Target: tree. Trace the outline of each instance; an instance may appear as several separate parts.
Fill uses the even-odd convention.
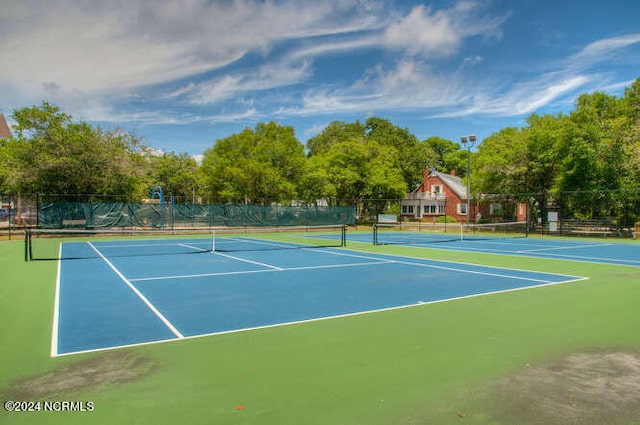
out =
[[[85,122],[72,122],[71,116],[62,112],[56,106],[44,102],[39,106],[14,110],[13,117],[16,124],[17,137],[5,144],[5,153],[10,156],[8,164],[10,178],[7,184],[9,190],[20,193],[44,193],[65,195],[78,194],[125,195],[138,198],[143,187],[143,171],[138,168],[139,160],[136,150],[139,143],[134,136],[115,131],[105,131],[98,127],[93,127]]]
[[[314,155],[306,160],[304,167],[303,174],[300,181],[298,192],[302,200],[310,204],[316,204],[320,199],[329,200],[337,200],[337,189],[332,178],[331,172],[327,166],[327,161],[325,155]]]
[[[11,139],[0,139],[0,193],[11,193],[10,185],[11,186],[10,182],[12,169],[11,170],[10,163],[13,155],[11,154],[10,150],[14,144]]]
[[[343,141],[356,139],[364,136],[366,127],[358,121],[350,124],[340,121],[333,121],[320,133],[307,141],[308,156],[311,157],[315,155],[327,152],[334,144],[339,143]]]
[[[345,142],[360,143],[366,145],[388,147],[394,149],[399,159],[394,162],[392,167],[398,168],[404,181],[403,195],[422,181],[422,170],[436,161],[436,154],[428,143],[420,142],[407,129],[396,126],[387,120],[371,116],[363,125],[358,121],[351,124],[338,121],[333,122],[326,127],[324,131],[308,141],[307,146],[309,150],[309,158],[327,153],[335,146]]]
[[[164,153],[160,156],[154,155],[149,156],[149,174],[148,179],[152,186],[159,185],[163,187],[163,193],[172,196],[176,196],[180,199],[185,200],[192,201],[195,194],[199,193],[198,166],[195,160],[186,153],[178,154],[174,152]]]
[[[433,152],[434,158],[431,162],[430,166],[434,167],[438,170],[447,173],[455,171],[457,175],[461,177],[466,176],[467,168],[467,152],[460,149],[460,145],[452,141],[439,137],[435,136],[422,141],[430,147]]]
[[[481,193],[526,193],[530,191],[528,178],[529,168],[527,160],[528,156],[528,149],[523,132],[519,129],[512,127],[501,130],[484,139],[478,147],[478,151],[474,158],[474,172],[473,183],[477,191]]]
[[[201,172],[203,181],[212,200],[219,202],[247,202],[265,204],[276,202],[289,202],[297,197],[297,185],[302,176],[305,158],[302,144],[296,139],[293,128],[282,126],[274,122],[259,123],[254,130],[245,128],[242,132],[217,141],[215,145],[205,152]]]
[[[374,208],[375,212],[380,212],[386,203],[384,200],[402,198],[406,192],[406,186],[400,165],[400,158],[397,150],[390,146],[386,146],[375,141],[367,140],[358,135],[351,139],[333,143],[328,150],[310,157],[307,161],[308,166],[303,181],[306,185],[305,198],[309,201],[320,198],[327,198],[333,204],[341,204],[352,205],[358,201],[363,201],[364,209],[368,210],[370,206]]]
[[[368,152],[367,151],[368,160],[365,165],[364,171],[365,181],[365,187],[359,198],[365,201],[363,206],[366,211],[372,206],[374,215],[382,213],[387,203],[386,201],[392,199],[398,199],[404,197],[406,193],[406,183],[403,176],[400,158],[398,152],[395,148],[378,144],[374,142],[369,142],[367,146]]]
[[[435,153],[431,150],[429,145],[421,144],[415,136],[410,133],[408,129],[396,126],[389,121],[381,118],[371,117],[365,122],[365,136],[368,141],[376,142],[384,146],[388,146],[394,148],[402,160],[397,163],[401,171],[406,185],[405,192],[409,188],[413,188],[418,184],[422,182],[422,170],[435,160]]]

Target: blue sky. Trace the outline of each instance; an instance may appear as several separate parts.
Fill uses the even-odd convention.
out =
[[[14,109],[50,101],[79,120],[134,133],[155,149],[200,155],[217,140],[266,120],[296,127],[296,135],[303,143],[335,119],[350,122],[376,115],[408,129],[421,140],[434,135],[454,140],[474,132],[481,139],[507,126],[523,126],[529,114],[570,111],[578,94],[599,90],[618,95],[640,75],[640,2],[632,0],[475,0],[465,1],[289,0],[275,1],[239,0],[127,0],[0,0],[0,111],[9,116]]]

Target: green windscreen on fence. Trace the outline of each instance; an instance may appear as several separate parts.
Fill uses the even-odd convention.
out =
[[[267,206],[233,205],[161,204],[113,202],[105,203],[73,202],[53,202],[40,204],[38,221],[39,227],[56,229],[71,228],[83,228],[92,229],[122,227],[159,228],[208,227],[228,226],[232,227],[243,226],[294,226],[343,224],[352,226],[355,222],[355,208],[351,206]]]

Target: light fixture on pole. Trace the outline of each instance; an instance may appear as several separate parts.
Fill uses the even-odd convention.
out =
[[[471,213],[470,206],[471,188],[470,190],[471,183],[470,156],[471,147],[475,144],[476,140],[476,134],[472,134],[468,136],[462,136],[460,139],[461,144],[468,150],[467,176],[467,206],[466,210],[467,220],[467,224],[470,224],[470,217]]]

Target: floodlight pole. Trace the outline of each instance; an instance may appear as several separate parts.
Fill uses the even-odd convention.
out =
[[[471,148],[475,143],[477,139],[475,134],[472,134],[468,136],[462,136],[460,139],[461,144],[468,150],[467,178],[467,224],[470,224],[470,218],[471,212],[470,208],[471,186],[471,177],[470,158],[470,154]]]

